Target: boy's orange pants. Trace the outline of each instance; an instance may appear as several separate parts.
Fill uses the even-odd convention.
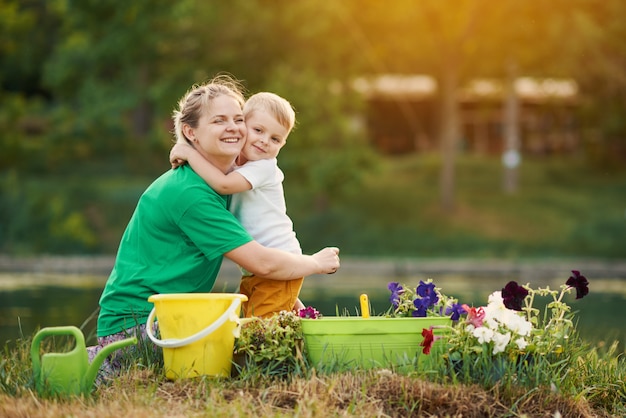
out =
[[[243,312],[245,317],[250,317],[252,316],[266,318],[283,310],[292,311],[300,292],[303,282],[303,278],[283,281],[279,280],[262,279],[254,276],[243,276],[240,285],[240,293],[248,296],[248,301],[243,303]]]

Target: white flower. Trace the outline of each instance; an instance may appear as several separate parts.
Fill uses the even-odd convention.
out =
[[[496,306],[500,305],[504,306],[504,304],[503,299],[501,295],[501,291],[496,291],[489,295],[488,300],[488,304],[491,305]]]
[[[501,296],[501,292],[498,291],[491,294],[488,299],[489,300],[488,305],[484,307],[485,315],[485,321],[490,322],[492,325],[494,321],[502,322],[502,318],[505,318],[509,311],[504,304]],[[492,326],[493,329],[497,326]]]
[[[504,351],[511,338],[511,335],[508,331],[506,334],[496,333],[493,334],[494,347],[493,352],[494,355]]]
[[[529,336],[533,325],[523,317],[514,311],[508,311],[512,314],[507,316],[506,321],[504,325],[513,332],[521,336]]]
[[[499,322],[497,321],[495,316],[493,316],[493,312],[491,312],[486,309],[485,308],[486,313],[485,318],[483,322],[483,326],[486,326],[494,330],[497,330],[499,326]]]
[[[486,313],[485,318],[485,323],[491,328],[495,330],[502,326],[516,334],[522,336],[529,336],[533,325],[523,317],[523,315],[518,312],[508,309],[504,304],[501,296],[501,292],[497,291],[492,293],[489,297],[489,304],[484,308]]]
[[[515,342],[520,350],[523,350],[528,344],[526,340],[523,338],[521,337],[516,340],[515,341]]]
[[[480,344],[487,343],[491,342],[495,333],[492,330],[487,327],[482,326],[484,327],[479,327],[474,329],[472,333],[477,339]]]

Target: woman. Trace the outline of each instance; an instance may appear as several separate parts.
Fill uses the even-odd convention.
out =
[[[272,279],[290,280],[314,274],[328,274],[336,272],[339,267],[338,249],[333,247],[326,248],[313,255],[299,255],[265,247],[255,242],[228,210],[229,196],[218,195],[188,164],[165,173],[153,182],[142,195],[121,240],[115,263],[100,300],[100,313],[98,319],[98,346],[90,348],[90,358],[94,357],[101,347],[137,332],[144,333],[146,319],[153,305],[146,300],[152,294],[208,292],[212,290],[224,256],[257,276]],[[245,142],[246,130],[242,109],[244,99],[235,80],[222,76],[189,91],[179,102],[179,107],[173,114],[176,136],[192,144],[206,159],[225,173],[230,171]],[[115,364],[105,364],[104,369],[115,368]]]

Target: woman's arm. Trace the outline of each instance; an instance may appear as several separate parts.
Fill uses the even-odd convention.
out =
[[[208,161],[190,145],[183,143],[176,143],[170,152],[170,161],[174,167],[181,164],[181,161],[187,161],[196,173],[217,192],[223,195],[238,193],[249,190],[253,187],[243,176],[235,171],[225,174],[220,170]]]
[[[339,257],[339,249],[335,247],[327,247],[312,255],[300,255],[265,247],[255,241],[251,241],[225,254],[225,256],[248,271],[259,277],[277,280],[291,280],[315,274],[334,274],[340,266]]]

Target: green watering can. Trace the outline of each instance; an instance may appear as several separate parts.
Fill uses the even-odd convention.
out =
[[[61,326],[59,327],[50,327],[41,329],[34,337],[31,346],[31,355],[35,382],[37,390],[40,394],[46,393],[66,395],[77,395],[82,394],[87,395],[91,392],[96,376],[101,365],[108,355],[115,350],[137,343],[137,338],[133,337],[114,342],[102,348],[90,365],[83,334],[76,326]],[[76,339],[75,346],[71,351],[62,353],[47,353],[40,356],[40,344],[42,339],[50,336],[72,336]]]

